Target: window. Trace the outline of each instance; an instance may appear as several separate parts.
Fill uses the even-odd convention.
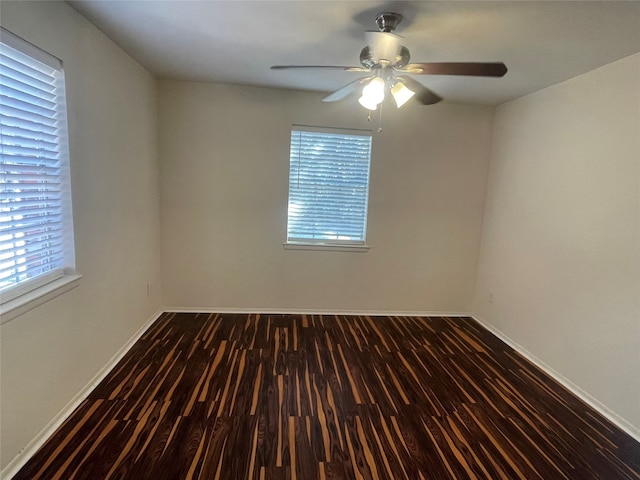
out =
[[[2,29],[0,43],[0,304],[4,304],[62,278],[74,268],[74,255],[68,156],[64,77],[61,61],[7,31]]]
[[[356,246],[365,244],[371,146],[371,134],[367,131],[357,131],[294,126],[291,133],[287,239],[287,244],[306,244],[334,246]]]

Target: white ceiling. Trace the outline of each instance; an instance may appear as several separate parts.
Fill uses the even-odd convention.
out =
[[[640,1],[413,1],[395,2],[355,1],[260,1],[74,0],[68,2],[140,63],[159,77],[186,80],[331,92],[363,74],[338,71],[271,71],[269,66],[276,64],[358,65],[359,52],[365,45],[364,30],[377,30],[373,19],[380,11],[395,11],[405,16],[395,33],[401,34],[414,62],[445,61],[503,61],[510,70],[502,79],[441,76],[420,76],[414,77],[450,102],[499,104],[573,77],[623,57],[640,51]]]

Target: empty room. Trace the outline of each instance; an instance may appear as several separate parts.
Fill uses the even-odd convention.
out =
[[[1,479],[253,479],[257,480],[640,479],[640,1],[345,1],[1,0],[0,11],[0,473]]]

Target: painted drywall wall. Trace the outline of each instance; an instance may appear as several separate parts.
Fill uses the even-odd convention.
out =
[[[497,109],[474,312],[631,424],[640,430],[640,53],[501,106]]]
[[[469,312],[473,295],[494,108],[443,104],[427,107],[416,104],[397,110],[390,104],[384,105],[381,134],[374,134],[371,173],[367,241],[371,248],[367,253],[283,250],[286,233],[290,133],[292,124],[378,129],[377,115],[368,124],[366,111],[353,99],[335,104],[322,103],[321,94],[268,89],[170,81],[160,83],[159,108],[161,169],[163,292],[166,307],[258,309],[263,310],[417,312]]]
[[[0,8],[2,26],[62,59],[66,73],[71,169],[77,269],[83,276],[78,287],[8,322],[1,327],[1,464],[3,468],[71,400],[145,322],[160,308],[159,171],[157,160],[156,82],[148,73],[64,2],[3,2]],[[147,297],[147,282],[151,282],[151,295]]]

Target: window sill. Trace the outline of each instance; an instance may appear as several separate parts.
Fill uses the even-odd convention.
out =
[[[356,245],[321,243],[296,243],[291,242],[287,243],[283,243],[283,248],[286,250],[298,250],[321,251],[333,251],[344,252],[365,253],[370,249],[370,245]]]
[[[60,278],[38,288],[28,292],[12,300],[0,305],[0,324],[3,324],[52,299],[78,286],[79,280],[82,276],[78,274],[69,274]]]

